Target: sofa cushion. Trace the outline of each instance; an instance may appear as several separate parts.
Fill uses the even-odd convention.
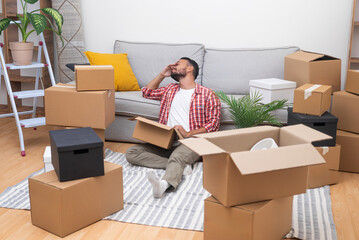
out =
[[[249,94],[249,80],[267,78],[278,78],[283,79],[284,75],[284,60],[285,56],[290,54],[299,50],[299,47],[282,47],[278,48],[269,48],[247,49],[213,49],[207,48],[205,51],[203,70],[202,85],[217,91],[222,91],[228,94]]]
[[[196,80],[197,83],[201,84],[202,71],[203,67],[204,49],[204,45],[200,44],[174,44],[152,43],[147,43],[129,42],[117,40],[114,45],[114,53],[127,53],[129,62],[141,88],[146,85],[154,78],[168,65],[177,61],[182,57],[188,57],[196,61],[200,68],[198,76]],[[165,86],[175,81],[171,78],[165,78],[159,86]]]
[[[126,92],[115,92],[115,111],[116,115],[135,116],[142,116],[151,119],[158,120],[159,116],[160,108],[160,101],[156,100],[148,99],[144,98],[141,91],[130,91]]]

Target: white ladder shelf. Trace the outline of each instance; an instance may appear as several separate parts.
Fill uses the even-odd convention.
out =
[[[40,39],[37,60],[37,62],[33,62],[30,65],[18,66],[11,63],[6,64],[3,53],[3,44],[0,44],[1,49],[0,54],[1,61],[0,72],[0,76],[3,75],[9,99],[14,113],[0,114],[0,118],[9,117],[14,117],[17,127],[19,137],[21,153],[22,156],[25,156],[25,149],[23,136],[22,127],[27,128],[34,128],[35,131],[37,126],[41,126],[46,124],[45,117],[35,117],[36,114],[37,98],[44,96],[44,90],[38,90],[39,80],[41,73],[41,68],[46,67],[47,66],[52,86],[56,85],[54,75],[52,69],[50,60],[44,38],[43,34],[41,32]],[[8,70],[17,70],[19,69],[36,69],[35,89],[33,90],[21,91],[13,92],[11,86],[9,77]],[[32,110],[28,111],[18,112],[15,102],[15,99],[24,99],[27,98],[33,98],[33,106]],[[25,115],[28,114],[32,114],[32,117],[27,119],[19,119],[19,115]],[[46,63],[41,63],[41,56],[43,50]],[[0,90],[1,88],[1,78],[0,80]]]

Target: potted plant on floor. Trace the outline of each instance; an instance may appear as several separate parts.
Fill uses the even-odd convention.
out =
[[[12,21],[16,24],[20,31],[22,36],[22,42],[11,42],[9,43],[15,65],[28,65],[32,63],[33,47],[33,42],[26,42],[30,34],[36,31],[37,35],[41,33],[46,30],[50,30],[59,36],[62,42],[64,41],[61,36],[63,21],[63,17],[56,9],[50,8],[45,8],[39,9],[29,12],[27,11],[28,7],[28,4],[35,4],[39,0],[20,0],[21,5],[23,10],[23,15],[17,14],[18,21],[10,18],[0,19],[0,35],[10,24]],[[56,28],[54,25],[48,16],[51,16],[56,24]],[[30,23],[34,29],[29,29]]]
[[[236,127],[239,128],[253,127],[265,123],[281,126],[281,124],[271,112],[275,110],[283,108],[286,104],[287,100],[273,101],[267,104],[261,104],[260,102],[262,98],[258,92],[254,92],[253,96],[247,95],[241,98],[236,98],[233,96],[229,96],[222,92],[216,92],[216,95],[224,102],[229,106],[230,110],[229,110],[232,121],[233,120]]]

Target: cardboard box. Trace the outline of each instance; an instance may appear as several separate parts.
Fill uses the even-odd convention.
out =
[[[359,133],[359,96],[345,91],[341,91],[333,93],[333,102],[332,109],[331,113],[337,117],[338,117],[338,129],[341,130],[357,133]]]
[[[359,94],[359,71],[357,70],[348,70],[347,74],[347,78],[345,87],[345,91],[347,91],[355,94]]]
[[[293,103],[294,89],[295,91],[296,86],[296,82],[283,80],[281,79],[274,78],[270,78],[268,79],[264,79],[250,80],[249,82],[250,90],[250,94],[252,95],[256,93],[256,92],[260,94],[261,94],[262,98],[261,103],[266,104],[276,100],[281,100],[286,99],[289,104]]]
[[[129,120],[137,120],[137,121],[132,137],[136,139],[141,140],[146,142],[166,149],[170,149],[177,135],[179,139],[183,138],[181,134],[175,129],[166,125],[141,117],[136,117]]]
[[[100,138],[89,126],[88,128],[66,129],[51,131],[49,132],[51,147],[51,161],[60,182],[104,175],[103,141]]]
[[[331,102],[331,86],[323,85],[306,84],[297,88],[294,92],[293,112],[298,113],[314,115],[319,116],[323,115],[325,112],[329,110]]]
[[[311,142],[331,138],[329,136],[306,126],[301,124],[279,128],[280,127],[264,126],[231,130],[196,135],[196,138],[183,139],[179,141],[203,157],[203,186],[209,192],[225,206],[230,206],[284,197],[306,192],[307,180],[308,166],[312,165],[325,163],[325,161],[318,151],[312,146]],[[279,147],[275,149],[249,151],[256,143],[265,138],[273,138]]]
[[[339,171],[340,157],[340,152],[341,146],[337,145],[334,147],[316,147],[316,148],[326,161],[326,163],[321,165],[309,166],[308,173],[308,183],[307,188],[315,188],[319,187],[338,183],[339,179],[339,174],[338,169]]]
[[[337,134],[337,143],[341,145],[340,163],[339,170],[348,172],[359,173],[359,134],[349,133],[351,132],[339,131],[338,129]]]
[[[78,127],[90,127],[100,129],[105,129],[115,120],[115,96],[114,91],[110,90],[104,91],[97,91],[77,92],[74,85],[58,84],[56,86],[50,87],[45,90],[45,110],[46,124],[50,125],[54,125]]]
[[[66,182],[59,182],[56,173],[53,171],[36,176],[29,179],[29,189],[31,208],[31,216],[32,224],[61,237],[65,236],[98,221],[107,216],[123,209],[123,191],[122,166],[106,162],[105,165],[105,175],[100,177],[94,177]]]
[[[115,90],[114,77],[114,69],[112,65],[97,65],[87,66],[77,65],[75,67],[75,71],[76,87],[77,91],[101,90]]]
[[[43,154],[44,167],[44,171],[47,172],[54,170],[51,160],[51,147],[49,146],[48,145],[45,149],[44,156]]]
[[[313,142],[314,147],[315,146],[335,146],[336,144],[336,135],[338,118],[334,116],[328,112],[326,112],[321,116],[316,116],[304,114],[297,113],[293,113],[292,108],[287,108],[288,114],[288,118],[287,123],[288,125],[303,124],[326,134],[332,137],[332,139],[323,141]]]
[[[284,75],[284,79],[297,82],[297,87],[307,83],[314,84],[328,85],[332,86],[332,91],[340,91],[341,83],[341,60],[337,58],[322,54],[314,53],[303,51],[299,51],[285,57]]]
[[[230,208],[225,207],[217,200],[211,196],[204,201],[204,240],[217,240],[221,239],[226,240],[236,240],[240,239],[251,240],[276,240],[281,239],[291,230],[292,216],[292,212],[293,196],[255,203],[240,205]]]

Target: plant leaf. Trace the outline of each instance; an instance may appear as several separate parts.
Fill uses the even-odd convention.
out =
[[[5,19],[1,19],[0,22],[0,36],[2,32],[3,31],[8,27],[10,23],[10,19],[6,18]]]
[[[46,17],[40,14],[32,14],[28,13],[28,16],[32,25],[36,31],[37,35],[38,35],[44,31],[47,25],[47,22]]]
[[[40,10],[44,12],[44,13],[49,15],[54,19],[57,26],[59,35],[61,35],[63,23],[63,17],[58,11],[58,10],[51,8],[43,8]]]
[[[26,2],[30,4],[33,4],[39,1],[37,0],[23,0]]]
[[[282,108],[285,106],[287,100],[274,101],[270,103],[266,104],[261,104],[260,102],[262,98],[261,94],[259,92],[255,92],[251,95],[253,96],[247,95],[237,99],[233,95],[229,96],[222,92],[215,92],[218,97],[225,103],[229,106],[229,111],[231,118],[234,122],[235,126],[238,128],[252,127],[263,123],[267,123],[275,125],[281,125],[281,123],[277,120],[275,116],[270,113],[271,111]]]

